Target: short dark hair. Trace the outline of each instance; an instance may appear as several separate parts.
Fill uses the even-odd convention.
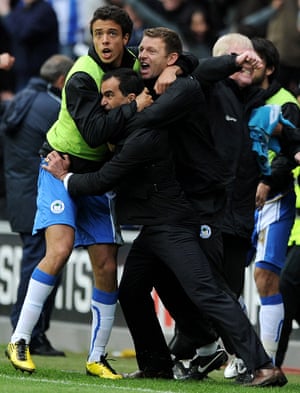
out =
[[[131,93],[139,94],[143,91],[144,87],[144,82],[142,78],[138,73],[133,70],[129,68],[119,68],[117,69],[111,70],[105,73],[102,79],[102,82],[109,79],[113,77],[117,78],[120,81],[119,88],[123,95],[126,96]]]
[[[122,30],[123,38],[127,34],[131,36],[133,28],[133,23],[130,18],[127,12],[123,9],[117,6],[114,5],[110,6],[106,6],[100,7],[96,9],[93,15],[92,19],[90,23],[90,31],[92,35],[92,30],[94,22],[98,20],[112,20],[120,26]]]
[[[167,54],[174,52],[179,53],[177,54],[182,54],[182,43],[180,38],[178,34],[174,31],[168,28],[164,27],[155,27],[151,28],[148,28],[144,30],[143,36],[147,36],[153,38],[160,38],[164,41],[166,48]]]
[[[269,77],[269,81],[271,81],[277,78],[279,74],[280,66],[280,56],[278,51],[275,45],[269,40],[265,38],[259,37],[255,37],[251,39],[254,49],[259,56],[266,62],[266,66],[269,68],[270,67],[274,67],[274,71]]]

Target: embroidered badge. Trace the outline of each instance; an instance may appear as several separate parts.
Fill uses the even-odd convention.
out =
[[[200,230],[200,237],[203,239],[208,239],[211,235],[211,231],[212,233],[210,226],[206,225],[201,225]]]
[[[55,214],[59,214],[63,212],[65,208],[65,207],[64,203],[60,200],[55,200],[55,201],[51,203],[51,212]]]

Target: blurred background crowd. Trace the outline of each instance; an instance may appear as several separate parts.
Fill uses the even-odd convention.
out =
[[[134,22],[134,29],[129,45],[138,46],[144,28],[155,26],[165,26],[177,30],[183,41],[185,50],[191,52],[200,58],[210,56],[212,47],[217,38],[227,32],[239,32],[250,37],[257,36],[268,38],[274,43],[280,54],[281,67],[279,79],[283,86],[298,96],[300,83],[300,0],[131,0],[15,0],[0,0],[0,53],[8,52],[15,56],[15,63],[10,71],[0,70],[0,101],[10,100],[14,94],[23,88],[31,77],[37,75],[40,67],[47,58],[56,53],[66,54],[74,59],[86,53],[91,41],[89,22],[95,9],[103,5],[114,4],[125,8]],[[0,193],[4,195],[4,184],[0,184]],[[0,205],[0,219],[3,212]]]
[[[23,87],[29,77],[35,73],[46,59],[57,51],[75,58],[85,53],[91,41],[89,22],[94,11],[97,7],[108,4],[115,4],[125,8],[130,15],[134,23],[134,31],[129,45],[138,46],[144,28],[155,26],[164,26],[172,28],[180,34],[185,46],[185,50],[190,51],[200,58],[210,56],[212,46],[218,37],[225,33],[232,32],[239,32],[250,37],[259,36],[268,38],[275,44],[280,53],[282,66],[281,77],[284,86],[290,89],[297,89],[299,85],[300,63],[300,33],[297,24],[297,14],[299,10],[299,0],[132,0],[44,0],[0,0],[0,52],[11,52],[16,58],[16,64],[10,72],[0,71],[0,82],[1,98],[6,99]],[[48,3],[49,7],[40,8],[40,12],[33,15],[29,11],[22,15],[23,3]],[[49,8],[53,8],[54,14],[50,14]],[[28,75],[20,76],[21,70]],[[31,49],[26,52],[26,45]]]

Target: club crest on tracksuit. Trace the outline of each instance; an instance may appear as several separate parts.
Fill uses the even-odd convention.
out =
[[[200,230],[200,237],[203,239],[207,239],[211,237],[211,235],[212,231],[210,226],[208,225],[201,225]]]

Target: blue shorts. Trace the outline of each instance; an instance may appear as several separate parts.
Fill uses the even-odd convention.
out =
[[[61,224],[69,225],[75,229],[75,247],[97,244],[123,244],[120,229],[115,220],[115,193],[107,193],[101,196],[86,196],[71,198],[61,181],[55,178],[41,167],[38,182],[37,210],[33,230],[33,234],[52,225]]]
[[[273,198],[272,200],[268,200],[262,209],[255,212],[255,226],[252,239],[254,247],[256,247],[256,251],[255,262],[257,267],[272,271],[277,274],[280,274],[284,264],[286,256],[288,241],[295,217],[295,206],[296,200],[294,191],[290,190],[287,194]]]

